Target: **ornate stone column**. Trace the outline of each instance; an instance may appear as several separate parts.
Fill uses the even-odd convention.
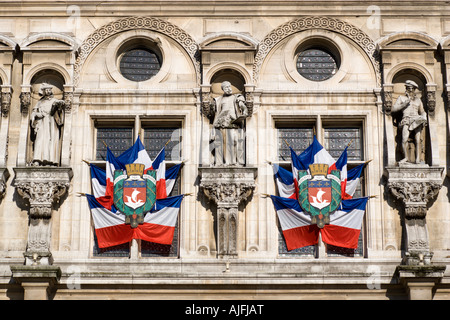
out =
[[[400,282],[406,287],[410,299],[431,299],[433,286],[442,279],[446,266],[432,265],[431,261],[433,253],[430,250],[428,232],[426,222],[427,207],[430,201],[437,196],[442,184],[442,176],[443,168],[424,165],[405,165],[405,166],[386,167],[386,173],[388,181],[387,185],[390,191],[397,199],[401,201],[404,207],[404,211],[401,215],[404,226],[405,242],[405,255],[401,264],[397,268],[396,274]]]
[[[255,181],[257,168],[253,168],[237,167],[233,168],[217,167],[199,168],[201,179],[200,186],[205,195],[216,204],[217,208],[216,220],[217,228],[217,252],[219,258],[237,258],[238,231],[239,212],[238,207],[241,202],[247,200],[252,194],[255,187]]]
[[[406,241],[405,245],[406,251],[404,263],[408,265],[430,264],[432,254],[429,247],[428,233],[426,223],[427,205],[430,200],[437,196],[442,184],[443,167],[430,167],[427,165],[413,165],[402,167],[387,167],[388,181],[388,187],[392,194],[399,200],[401,200],[404,206],[404,213],[402,216],[405,227],[406,235]]]
[[[27,247],[24,254],[25,258],[25,265],[35,266],[38,265],[52,265],[52,256],[50,251],[51,235],[51,222],[53,205],[58,202],[67,191],[72,177],[72,172],[71,168],[54,167],[14,167],[15,177],[15,187],[19,195],[29,200],[29,217],[30,221],[29,226]]]

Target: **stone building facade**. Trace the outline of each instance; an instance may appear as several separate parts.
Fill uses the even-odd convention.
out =
[[[316,299],[450,299],[450,207],[449,194],[450,8],[445,1],[380,1],[374,6],[362,1],[255,1],[238,3],[230,1],[78,1],[69,2],[27,1],[0,1],[0,71],[1,103],[0,142],[0,298],[5,299]],[[287,251],[274,207],[267,195],[277,194],[271,162],[290,168],[288,142],[299,154],[311,143],[313,135],[335,158],[349,145],[349,168],[366,163],[357,194],[369,197],[357,250],[328,246],[320,240],[317,245]],[[129,147],[140,136],[152,159],[168,140],[166,155],[167,167],[183,163],[173,194],[186,194],[180,209],[173,244],[166,246],[136,240],[107,250],[98,248],[90,209],[83,193],[91,193],[90,163],[105,167],[106,144],[118,155]],[[221,93],[221,82],[230,81],[234,93],[241,93],[251,114],[245,119],[245,164],[237,168],[214,167],[210,141],[211,121],[204,108]],[[64,122],[60,132],[58,165],[33,165],[34,132],[30,124],[43,82],[52,85],[54,97],[63,101]],[[392,108],[405,91],[405,81],[413,80],[427,117],[418,142],[407,140],[407,157],[412,156],[417,148],[420,162],[401,163],[401,120]]]

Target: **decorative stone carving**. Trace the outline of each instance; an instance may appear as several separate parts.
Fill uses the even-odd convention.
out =
[[[0,199],[3,199],[6,193],[6,183],[10,175],[8,169],[6,168],[0,168]]]
[[[420,166],[402,167],[386,167],[388,182],[387,186],[393,195],[404,204],[404,214],[401,216],[404,222],[406,234],[406,244],[405,264],[411,265],[422,264],[429,264],[432,256],[429,247],[428,233],[426,223],[427,206],[430,201],[437,196],[442,185],[442,167],[430,167],[426,165],[418,165]]]
[[[371,61],[375,71],[376,71],[377,82],[377,86],[381,86],[381,79],[380,64],[377,56],[376,45],[370,37],[359,28],[339,19],[317,16],[310,17],[304,17],[290,21],[281,25],[272,31],[260,42],[253,67],[253,78],[255,83],[258,82],[259,73],[263,63],[267,55],[280,41],[293,34],[302,31],[315,28],[328,30],[342,34],[351,39],[355,42],[364,50]]]
[[[392,93],[393,89],[393,85],[384,85],[383,88],[383,96],[384,110],[387,115],[390,115],[391,113],[393,101]]]
[[[167,21],[152,17],[126,17],[107,24],[97,29],[90,35],[86,39],[80,46],[78,57],[74,66],[74,86],[77,86],[80,79],[80,73],[83,65],[89,55],[100,43],[113,35],[120,33],[124,31],[139,29],[147,29],[159,32],[171,38],[180,44],[186,51],[189,55],[195,67],[198,85],[201,83],[200,59],[199,56],[198,46],[195,40],[187,33],[175,25]]]
[[[58,202],[67,191],[69,187],[72,174],[71,168],[41,167],[25,167],[23,168],[14,168],[15,174],[15,188],[20,196],[29,201],[29,216],[30,220],[28,234],[28,240],[26,252],[24,253],[26,265],[48,265],[52,264],[50,248],[51,236],[51,221],[53,205]]]
[[[27,92],[23,91],[20,95],[20,101],[21,113],[25,115],[27,115],[29,111],[29,109],[31,102],[31,92]]]
[[[74,93],[72,92],[64,91],[63,98],[65,105],[65,111],[66,113],[70,113],[72,109],[72,103],[74,95]]]
[[[9,90],[4,92],[2,89],[1,98],[1,109],[2,115],[3,117],[7,117],[9,113],[11,104],[11,93]]]
[[[239,214],[238,206],[241,202],[247,200],[252,194],[255,187],[255,181],[257,168],[199,168],[201,179],[200,186],[205,195],[217,205],[217,248],[218,256],[222,258],[233,258],[237,257],[237,242]]]
[[[433,91],[430,87],[427,87],[427,110],[429,115],[434,116],[435,112],[436,102],[436,96],[435,87]]]

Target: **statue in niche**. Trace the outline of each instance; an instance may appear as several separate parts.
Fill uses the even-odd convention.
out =
[[[249,115],[244,96],[240,94],[232,94],[231,82],[225,81],[220,85],[223,91],[223,95],[215,98],[211,101],[210,108],[211,113],[214,115],[213,128],[210,139],[214,148],[214,162],[216,166],[244,166],[245,162],[245,148],[244,144],[245,140],[244,121]]]
[[[31,117],[31,126],[33,130],[32,135],[34,139],[33,150],[34,148],[32,164],[36,166],[44,166],[48,165],[53,166],[57,166],[59,162],[60,142],[61,128],[64,122],[64,111],[65,101],[54,98],[52,89],[54,89],[52,85],[46,83],[42,83],[39,92],[41,98],[32,110]]]
[[[399,96],[392,108],[391,112],[402,112],[402,117],[397,130],[401,131],[401,149],[403,158],[398,162],[401,164],[408,162],[419,164],[420,163],[421,149],[421,132],[423,127],[427,125],[427,116],[422,103],[421,99],[417,96],[416,91],[419,87],[413,80],[406,80],[405,85],[406,90],[405,95]],[[415,159],[408,159],[407,146],[408,148],[408,140],[410,136],[414,136],[415,155]]]

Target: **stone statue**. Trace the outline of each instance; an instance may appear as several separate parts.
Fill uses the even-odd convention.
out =
[[[224,81],[221,86],[224,93],[222,96],[213,99],[211,103],[210,108],[214,116],[211,138],[214,148],[214,161],[216,166],[243,166],[245,163],[244,140],[245,142],[244,121],[249,115],[244,96],[240,94],[232,94],[232,90],[230,82]]]
[[[411,134],[414,136],[415,150],[415,160],[409,161],[411,162],[420,163],[421,147],[421,131],[427,123],[427,116],[420,98],[416,94],[416,90],[418,89],[418,85],[413,80],[407,80],[405,83],[406,90],[405,95],[399,96],[392,108],[392,112],[397,112],[402,111],[402,118],[398,128],[401,133],[402,143],[401,148],[403,156],[403,159],[399,161],[400,164],[408,161],[407,150],[408,140]]]
[[[61,128],[64,122],[64,111],[65,101],[54,98],[51,85],[44,83],[40,86],[39,94],[41,98],[32,110],[31,117],[31,127],[33,128],[34,138],[34,150],[32,163],[37,166],[54,165],[58,165],[59,161],[60,141]]]

